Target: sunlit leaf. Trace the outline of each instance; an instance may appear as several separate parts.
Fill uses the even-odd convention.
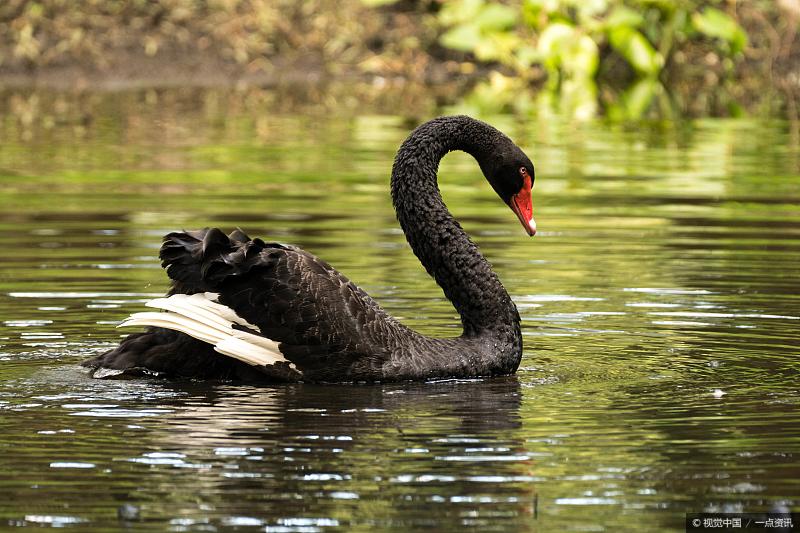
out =
[[[646,38],[641,33],[634,29],[626,26],[618,26],[610,30],[609,35],[609,39],[612,46],[634,69],[641,73],[648,74],[654,74],[660,71],[663,65],[663,57],[657,52]]]
[[[565,52],[564,61],[569,71],[576,75],[584,77],[592,77],[596,72],[599,60],[599,51],[597,45],[588,35],[583,34],[578,36],[577,40],[570,43]]]
[[[538,50],[545,64],[548,69],[557,69],[561,61],[561,56],[560,52],[568,41],[573,38],[575,31],[574,27],[563,23],[554,23],[547,26],[540,36],[538,43]]]
[[[474,21],[482,30],[504,30],[514,26],[518,18],[517,11],[510,7],[499,4],[490,4],[479,11]]]
[[[480,30],[475,24],[462,24],[454,27],[440,37],[440,41],[443,46],[456,50],[467,52],[472,52],[481,40],[481,35]]]
[[[525,0],[522,5],[522,19],[523,23],[532,28],[538,29],[547,21],[547,17],[542,15],[547,15],[553,9],[558,8],[558,0]],[[549,4],[554,4],[554,7],[547,5]]]
[[[539,54],[536,48],[530,45],[526,44],[518,47],[516,50],[515,56],[518,63],[522,66],[527,68],[539,60]]]
[[[625,6],[620,5],[614,8],[607,18],[605,22],[608,27],[612,28],[621,26],[625,26],[633,28],[637,28],[643,23],[644,19],[640,13]]]
[[[475,48],[475,54],[478,59],[486,61],[497,60],[505,61],[512,58],[514,50],[519,46],[520,38],[515,34],[508,32],[495,32],[482,38]]]
[[[587,35],[580,32],[573,27],[563,23],[555,23],[548,26],[540,37],[538,51],[545,65],[551,72],[560,68],[571,76],[590,77],[594,75],[599,59],[599,51],[595,42]]]
[[[460,23],[473,21],[485,4],[484,0],[453,0],[445,2],[437,16],[439,22],[446,26],[451,26]]]
[[[737,53],[741,52],[747,44],[747,34],[735,20],[725,13],[715,8],[707,8],[701,13],[695,13],[692,17],[692,24],[696,30],[708,36],[719,38],[730,44],[732,53]]]
[[[579,19],[584,20],[596,16],[606,11],[608,7],[608,0],[583,0],[576,3],[575,6],[579,13]]]
[[[524,0],[523,7],[536,11],[552,12],[558,10],[561,6],[563,0]]]

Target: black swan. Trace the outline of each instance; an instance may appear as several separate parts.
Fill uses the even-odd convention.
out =
[[[178,377],[319,382],[388,381],[504,375],[515,372],[521,360],[522,344],[519,312],[488,262],[446,208],[437,185],[438,162],[450,151],[463,150],[473,156],[496,193],[516,214],[529,236],[535,234],[531,197],[535,169],[527,156],[506,136],[486,123],[464,116],[436,118],[416,128],[398,150],[392,170],[391,192],[398,220],[414,253],[440,286],[462,318],[463,334],[454,338],[429,338],[410,329],[386,313],[369,295],[323,261],[297,247],[251,239],[238,229],[227,236],[217,228],[167,234],[159,254],[173,285],[167,296],[147,303],[158,311],[135,313],[120,326],[147,326],[147,330],[127,336],[116,348],[82,363],[97,377],[150,374]]]

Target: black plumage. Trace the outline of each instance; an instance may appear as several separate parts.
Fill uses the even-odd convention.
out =
[[[171,376],[329,382],[340,381],[379,381],[499,375],[515,372],[523,354],[518,311],[489,264],[444,205],[437,184],[438,161],[451,150],[463,150],[474,156],[491,185],[506,203],[525,186],[519,172],[533,174],[533,164],[513,142],[493,127],[468,117],[441,117],[419,126],[400,147],[393,166],[391,187],[395,209],[411,248],[461,316],[464,334],[455,338],[429,338],[411,330],[386,313],[370,296],[325,262],[296,247],[250,238],[238,229],[227,236],[217,228],[167,234],[159,255],[173,284],[170,294],[215,293],[218,301],[259,330],[254,332],[277,343],[286,362],[254,367],[216,352],[211,345],[179,332],[155,326],[127,337],[114,349],[85,362],[85,366],[129,372],[146,370]]]

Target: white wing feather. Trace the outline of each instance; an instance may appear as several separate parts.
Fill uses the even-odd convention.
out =
[[[232,309],[217,302],[218,294],[212,293],[199,293],[191,295],[179,294],[150,301],[145,305],[164,311],[134,313],[117,327],[140,326],[154,326],[179,331],[212,345],[216,351],[254,366],[266,366],[281,362],[288,362],[281,352],[278,343],[263,336],[236,329],[232,326],[239,325],[258,332],[257,327],[238,316]]]

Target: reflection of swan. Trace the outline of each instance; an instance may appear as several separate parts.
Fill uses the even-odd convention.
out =
[[[400,147],[392,170],[392,194],[398,219],[415,254],[444,291],[461,316],[463,334],[456,338],[428,338],[406,327],[385,312],[372,298],[327,264],[299,248],[251,239],[238,230],[227,236],[217,229],[167,235],[159,255],[174,285],[170,296],[147,304],[167,312],[136,313],[124,325],[151,325],[147,332],[130,335],[117,348],[84,363],[90,367],[122,371],[138,368],[169,374],[198,377],[241,377],[244,370],[264,378],[292,381],[384,381],[512,374],[519,366],[522,350],[519,316],[513,302],[488,263],[444,205],[436,182],[439,160],[451,150],[463,150],[474,156],[496,193],[514,211],[530,236],[536,232],[530,196],[535,172],[529,158],[505,135],[483,122],[462,116],[437,118],[417,128]],[[214,350],[231,358],[222,358]]]
[[[181,401],[175,412],[159,417],[170,427],[162,446],[167,447],[176,434],[194,446],[264,446],[265,442],[277,443],[285,439],[323,432],[331,436],[351,436],[364,432],[381,433],[420,429],[416,415],[436,415],[426,420],[432,427],[429,435],[438,434],[462,433],[478,436],[496,431],[512,431],[522,426],[519,415],[520,387],[515,377],[486,381],[452,381],[433,383],[355,387],[346,394],[339,394],[328,386],[301,384],[278,387],[262,387],[222,386],[211,388],[200,384],[163,382],[165,388],[175,387],[190,394],[191,403],[188,407]],[[350,441],[343,441],[337,446],[347,448]]]
[[[45,465],[40,479],[55,482],[56,504],[70,503],[74,509],[85,509],[84,487],[101,487],[91,519],[105,520],[121,502],[136,505],[147,523],[206,521],[217,529],[229,529],[238,516],[270,526],[321,526],[339,521],[340,529],[357,530],[367,522],[374,529],[394,529],[399,524],[421,524],[438,531],[457,530],[467,512],[485,516],[505,530],[523,531],[530,526],[534,481],[520,418],[521,388],[515,376],[482,381],[412,383],[358,386],[299,384],[264,386],[189,381],[89,380],[75,369],[61,366],[56,370],[37,373],[31,390],[49,390],[53,394],[33,419],[25,412],[7,419],[22,445],[11,457],[20,465]],[[67,472],[48,470],[48,460],[91,462],[97,466],[65,479]],[[75,433],[25,440],[33,429],[62,429],[66,423]],[[36,489],[22,490],[31,502]]]

